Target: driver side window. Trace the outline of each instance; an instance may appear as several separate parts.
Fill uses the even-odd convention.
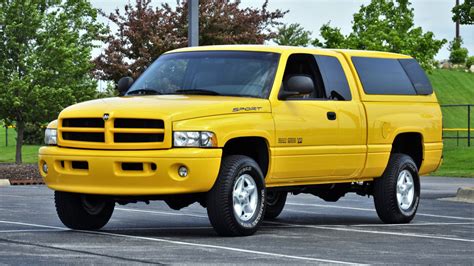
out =
[[[327,100],[350,101],[352,98],[348,82],[341,64],[337,58],[332,56],[305,54],[292,54],[288,59],[285,70],[282,85],[284,90],[289,78],[295,75],[302,75],[310,77],[314,84],[314,91],[310,94],[287,97],[288,100],[293,100],[297,99],[302,100]]]
[[[304,99],[302,100],[311,99],[322,99],[326,98],[322,77],[317,64],[314,56],[309,54],[292,54],[288,59],[285,70],[282,83],[283,89],[287,86],[287,82],[290,77],[297,75],[302,75],[307,76],[311,78],[314,84],[314,89],[312,93],[304,95],[294,96],[288,97],[287,100]]]

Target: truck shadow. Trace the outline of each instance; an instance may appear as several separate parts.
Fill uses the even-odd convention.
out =
[[[348,227],[360,225],[378,225],[383,223],[375,216],[364,216],[326,215],[322,218],[319,214],[311,215],[303,215],[305,216],[284,215],[280,218],[264,221],[255,236],[270,235],[280,235],[293,234],[297,231],[302,231],[301,234],[316,234],[325,227]],[[145,224],[141,224],[134,227],[132,220],[129,226],[117,227],[111,224],[100,231],[115,234],[124,234],[132,236],[154,238],[152,237],[160,238],[164,237],[169,238],[180,238],[185,237],[189,239],[200,238],[200,239],[210,237],[215,238],[217,235],[209,222],[201,219],[198,221],[189,219],[172,222],[149,221]]]

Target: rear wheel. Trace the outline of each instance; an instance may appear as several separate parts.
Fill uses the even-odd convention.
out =
[[[268,219],[273,219],[279,216],[281,213],[285,205],[287,197],[287,192],[273,191],[269,191],[271,192],[267,192],[266,199],[265,214],[265,218]]]
[[[223,158],[219,175],[212,189],[207,195],[207,210],[210,221],[212,225],[218,234],[224,236],[241,236],[250,235],[256,232],[263,219],[265,209],[265,187],[263,175],[257,163],[249,157],[238,155],[232,155]]]
[[[410,156],[403,154],[393,154],[390,159],[387,168],[382,176],[374,181],[374,201],[377,213],[381,220],[386,223],[408,223],[413,219],[416,213],[420,198],[420,185],[418,171],[417,167],[413,160]]]
[[[100,196],[55,191],[55,203],[58,216],[64,225],[72,229],[85,230],[98,230],[107,224],[114,210],[115,202]]]

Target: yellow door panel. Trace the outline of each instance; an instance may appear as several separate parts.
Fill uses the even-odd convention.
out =
[[[273,107],[273,114],[275,123],[276,135],[276,143],[273,173],[273,178],[296,178],[300,177],[313,178],[333,175],[334,171],[337,166],[337,153],[330,154],[329,152],[331,147],[325,148],[320,146],[336,146],[338,143],[338,120],[328,120],[328,113],[337,111],[334,101],[300,100],[290,100],[276,103]]]
[[[367,149],[366,142],[366,130],[365,113],[362,105],[360,102],[352,101],[336,101],[335,103],[337,107],[337,118],[339,125],[337,137],[338,137],[338,143],[343,151],[342,155],[338,157],[339,165],[334,172],[334,176],[343,177],[355,177],[360,175],[365,163]]]

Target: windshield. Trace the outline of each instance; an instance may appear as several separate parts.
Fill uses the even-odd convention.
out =
[[[204,52],[187,52],[167,54],[161,56],[146,70],[132,86],[126,95],[187,94],[217,95],[268,98],[278,64],[279,54],[263,52],[219,51],[206,51]]]

